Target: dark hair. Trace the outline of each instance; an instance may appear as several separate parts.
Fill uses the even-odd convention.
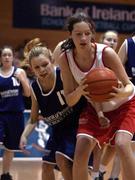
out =
[[[4,46],[0,48],[0,58],[1,58],[3,50],[6,49],[10,49],[12,51],[13,57],[14,55],[14,50],[12,46],[8,45],[4,45]],[[0,68],[2,65],[2,63],[0,59]],[[13,58],[14,60],[14,57]]]
[[[6,48],[11,50],[14,56],[14,51],[12,46],[8,45],[4,45],[1,49],[0,47],[0,58],[2,54],[2,52],[5,48],[6,50]]]
[[[76,13],[72,15],[72,16],[67,19],[66,25],[66,29],[71,33],[74,27],[73,28],[74,24],[81,22],[85,22],[88,23],[93,35],[92,41],[96,40],[94,39],[95,31],[95,25],[91,18],[84,13],[82,12],[78,12],[80,13]],[[61,49],[64,51],[68,49],[71,49],[75,47],[74,43],[72,39],[73,38],[69,38],[61,45]]]

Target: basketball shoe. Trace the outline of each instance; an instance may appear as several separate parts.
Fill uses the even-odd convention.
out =
[[[100,172],[99,170],[99,180],[104,180],[104,174],[107,172],[103,171],[105,172]]]
[[[6,174],[2,174],[0,180],[13,180],[12,177],[9,173],[4,173]]]

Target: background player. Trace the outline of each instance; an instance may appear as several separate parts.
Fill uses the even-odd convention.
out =
[[[23,95],[28,96],[30,96],[30,91],[28,79],[27,79],[25,71],[23,69],[17,68],[13,65],[14,56],[13,55],[13,51],[12,47],[8,46],[4,46],[1,51],[0,54],[1,59],[0,74],[0,143],[4,145],[5,149],[3,155],[3,168],[1,178],[1,180],[11,180],[12,178],[10,174],[9,175],[11,163],[14,155],[14,150],[18,150],[20,148],[18,147],[19,143],[20,137],[24,128],[24,119],[23,115],[24,107]]]

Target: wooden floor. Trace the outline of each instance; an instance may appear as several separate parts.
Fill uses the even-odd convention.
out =
[[[14,159],[11,170],[11,173],[13,177],[13,180],[41,180],[41,160],[39,159],[31,159],[31,160],[27,158],[23,159],[24,160]],[[111,162],[109,166],[108,165],[108,170],[105,176],[105,180],[107,180],[110,172],[111,166]],[[56,174],[57,180],[62,180],[60,173],[58,174]],[[0,174],[1,172],[1,168],[2,170],[1,164],[2,164],[0,159]],[[121,180],[121,178],[119,179]]]
[[[41,161],[39,160],[32,160],[30,161],[26,159],[27,160],[23,159],[23,160],[14,159],[13,163],[11,167],[11,173],[13,177],[13,180],[41,180]],[[0,163],[0,173],[2,168],[1,165],[3,163]]]

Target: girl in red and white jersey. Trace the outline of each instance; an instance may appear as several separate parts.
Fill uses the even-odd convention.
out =
[[[98,63],[113,70],[118,78],[123,85],[119,88],[114,88],[115,92],[116,93],[110,94],[114,96],[109,102],[102,102],[102,109],[104,114],[110,121],[110,126],[107,128],[101,128],[98,118],[99,117],[92,102],[90,102],[81,114],[78,129],[76,150],[74,159],[73,174],[73,180],[88,180],[88,175],[87,166],[89,157],[93,149],[98,142],[99,146],[109,142],[115,145],[117,151],[120,157],[122,166],[123,174],[123,179],[134,179],[135,177],[134,167],[135,163],[135,159],[133,155],[130,142],[135,131],[135,105],[134,88],[128,77],[120,60],[118,56],[112,48],[93,42],[94,34],[94,27],[93,23],[89,17],[83,13],[77,13],[72,16],[68,19],[67,26],[68,30],[70,34],[70,38],[62,44],[63,53],[61,55],[59,59],[59,64],[61,69],[66,100],[69,106],[72,106],[77,103],[82,96],[86,96],[89,94],[85,90],[87,86],[86,83],[84,86],[85,76],[91,69],[95,68],[96,64]]]

